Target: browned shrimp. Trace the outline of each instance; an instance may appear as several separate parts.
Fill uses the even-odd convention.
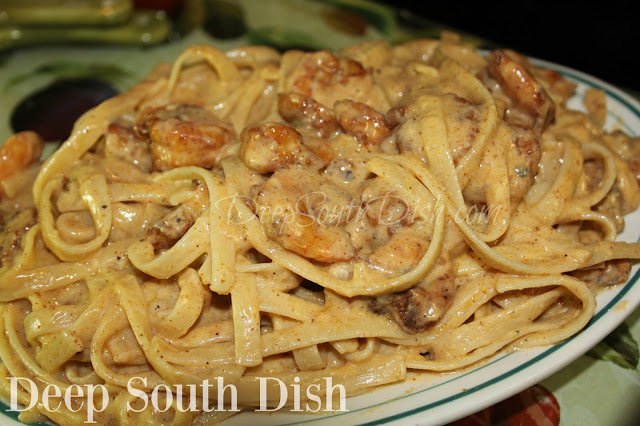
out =
[[[542,133],[555,117],[555,105],[544,88],[525,67],[503,50],[496,50],[487,55],[488,65],[486,69],[485,83],[496,97],[502,97],[499,92],[503,93],[506,97],[507,104],[513,106],[506,110],[505,120],[510,123],[533,127],[537,132]],[[493,79],[498,86],[492,85],[489,79]]]
[[[152,162],[151,151],[148,141],[137,136],[133,129],[122,124],[116,122],[109,125],[105,134],[104,147],[104,155],[108,158],[110,157],[122,159],[134,165],[144,172],[150,172],[153,166]]]
[[[329,51],[323,50],[302,55],[299,61],[286,78],[285,90],[302,94],[311,97],[318,102],[324,105],[332,105],[339,99],[351,99],[355,101],[364,102],[379,110],[387,110],[389,106],[384,90],[374,82],[372,75],[358,62],[350,58],[336,56]]]
[[[371,226],[385,225],[395,227],[408,225],[411,220],[411,214],[407,202],[390,187],[388,181],[379,177],[368,180],[363,187],[360,195],[362,204],[365,208],[367,219]]]
[[[390,109],[386,112],[385,117],[387,123],[392,129],[401,124],[406,120],[408,109],[407,105],[400,105]]]
[[[351,235],[351,240],[358,250],[358,256],[367,262],[371,267],[388,274],[400,274],[405,273],[416,267],[428,249],[430,238],[430,228],[424,221],[415,221],[416,218],[409,205],[400,194],[390,187],[388,181],[378,176],[367,181],[363,187],[360,195],[361,209],[358,217],[360,221],[351,221],[348,229]]]
[[[338,125],[330,109],[316,101],[311,97],[298,93],[291,92],[280,94],[278,98],[278,110],[283,119],[297,128],[304,128],[314,130],[323,138],[328,138],[338,130]]]
[[[222,147],[230,143],[236,138],[231,126],[221,121],[204,108],[191,105],[169,105],[167,106],[145,110],[138,118],[135,124],[136,133],[141,137],[148,136],[151,141],[151,152],[154,170],[163,171],[182,166],[197,166],[207,168],[213,167],[219,158]]]
[[[320,175],[296,168],[288,168],[276,172],[263,184],[256,198],[257,213],[264,228],[269,237],[280,244],[285,248],[308,258],[323,262],[347,261],[355,257],[355,249],[351,243],[349,235],[344,226],[350,219],[357,207],[348,195],[337,186]]]
[[[406,227],[399,230],[391,235],[387,242],[379,247],[370,254],[366,256],[367,263],[377,269],[387,273],[406,273],[416,267],[426,252],[429,246],[429,240],[423,235],[410,227]]]
[[[547,91],[556,103],[564,104],[575,92],[577,85],[563,77],[561,74],[554,70],[545,68],[533,67],[532,70],[532,74],[545,86]]]
[[[360,63],[352,59],[346,58],[339,58],[327,50],[320,51],[306,54],[301,63],[301,73],[294,81],[291,88],[296,92],[311,96],[316,85],[345,84],[350,77],[359,77],[364,76],[366,72]]]
[[[524,56],[510,49],[505,49],[506,54],[524,67],[533,75],[536,80],[544,86],[548,94],[552,97],[553,101],[559,104],[564,104],[573,94],[577,85],[564,77],[558,72],[548,68],[544,68],[534,65]]]
[[[329,146],[320,139],[315,140],[309,136],[305,142],[301,133],[289,126],[277,123],[265,123],[258,126],[247,128],[242,132],[241,139],[240,156],[245,164],[250,168],[261,173],[272,172],[291,165],[297,165],[315,168],[320,168],[325,166],[333,160],[333,152]]]
[[[346,99],[335,102],[334,109],[340,127],[346,132],[354,136],[361,143],[366,146],[377,145],[391,134],[391,129],[383,115],[366,104]]]
[[[34,132],[30,131],[24,131],[15,134],[8,138],[0,148],[0,183],[7,178],[24,170],[34,162],[38,161],[42,153],[44,146],[42,139]],[[0,186],[0,195],[2,194],[2,190]]]

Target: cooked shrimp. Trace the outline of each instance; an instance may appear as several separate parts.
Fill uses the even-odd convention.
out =
[[[382,225],[393,226],[408,225],[411,218],[411,214],[407,202],[393,190],[385,179],[378,177],[368,180],[362,189],[361,196],[362,205],[364,205],[368,221],[373,226]]]
[[[3,181],[27,170],[30,166],[38,161],[42,153],[44,145],[42,140],[35,132],[25,131],[11,136],[0,148],[0,268],[7,263],[11,264],[12,259],[21,251],[23,235],[37,222],[37,211],[33,204],[32,198],[28,195],[30,191],[24,191],[12,198],[4,198]]]
[[[558,72],[554,70],[545,68],[532,67],[532,73],[536,78],[539,81],[544,85],[548,93],[556,103],[564,105],[568,99],[574,95],[577,85],[565,78]]]
[[[385,119],[389,127],[393,129],[394,128],[401,124],[406,120],[408,109],[407,105],[399,105],[388,110],[385,115]]]
[[[430,225],[423,221],[417,221],[415,216],[406,200],[389,185],[388,181],[379,177],[368,180],[362,189],[360,197],[362,210],[366,214],[359,214],[359,221],[354,220],[349,224],[348,229],[351,235],[351,240],[358,250],[358,257],[366,261],[372,267],[387,274],[400,274],[405,273],[416,267],[428,249],[430,238]]]
[[[366,71],[360,63],[352,59],[346,58],[341,59],[337,57],[329,51],[325,50],[306,54],[301,61],[301,68],[299,74],[294,74],[295,78],[292,84],[294,91],[310,96],[312,96],[314,90],[318,86],[338,84],[344,84],[349,79],[353,77],[361,77],[366,75]]]
[[[19,172],[26,170],[29,165],[39,160],[43,150],[44,144],[42,140],[35,132],[29,131],[24,131],[15,134],[8,138],[0,148],[0,183],[9,177]],[[0,196],[2,191],[0,186]]]
[[[406,273],[416,267],[426,252],[429,246],[429,241],[424,234],[425,233],[415,229],[418,226],[402,228],[391,235],[387,242],[379,247],[370,254],[365,257],[368,264],[377,269],[387,273]]]
[[[412,87],[421,86],[416,80],[416,74],[405,64],[412,59],[399,58],[394,52],[394,48],[389,43],[379,40],[367,42],[339,50],[339,56],[350,58],[360,63],[366,70],[375,69],[375,73],[372,73],[372,77],[377,84],[381,87],[392,105],[399,103],[411,92]]]
[[[154,169],[158,171],[163,171],[182,166],[195,166],[210,168],[216,164],[220,156],[222,147],[234,141],[235,135],[231,126],[221,121],[204,108],[190,105],[170,105],[146,110],[138,117],[135,126],[136,133],[142,137],[148,136],[151,141],[151,152]]]
[[[335,103],[334,110],[339,124],[342,129],[356,138],[362,144],[366,146],[378,145],[382,141],[391,134],[391,128],[387,123],[385,117],[374,109],[366,104],[346,99]]]
[[[241,139],[240,156],[244,163],[251,169],[261,173],[272,172],[291,165],[297,165],[315,168],[322,168],[331,162],[333,158],[333,152],[329,146],[321,140],[308,137],[305,145],[302,135],[292,127],[277,123],[267,123],[246,129],[242,132]]]
[[[361,43],[341,49],[338,54],[342,57],[350,58],[360,63],[366,68],[383,68],[388,65],[394,60],[394,56],[392,47],[388,42],[379,40],[372,41]]]
[[[505,121],[516,124],[532,127],[540,133],[545,130],[554,118],[555,114],[555,105],[544,88],[521,63],[514,59],[504,50],[496,50],[487,55],[488,64],[486,71],[485,82],[495,97],[502,98],[500,91],[507,97],[507,104],[513,107],[506,110]],[[487,76],[498,84],[492,85]]]
[[[306,172],[294,167],[275,172],[262,186],[256,198],[258,216],[268,236],[286,248],[308,258],[323,262],[347,261],[355,257],[355,249],[351,243],[349,234],[344,227],[357,208],[350,197],[337,186],[318,174]]]
[[[147,140],[139,138],[132,129],[122,124],[116,122],[108,126],[105,136],[104,147],[104,156],[108,158],[110,157],[122,159],[134,165],[144,172],[150,172],[153,166],[150,145]]]
[[[524,67],[535,79],[538,82],[543,85],[546,91],[551,97],[556,104],[564,105],[569,98],[574,94],[577,85],[564,77],[558,72],[548,68],[543,68],[533,64],[529,61],[527,57],[511,49],[502,50],[513,60]]]
[[[322,170],[323,176],[346,191],[351,195],[355,197],[359,196],[363,184],[370,176],[371,172],[366,168],[366,159],[355,159],[337,158]]]
[[[375,83],[370,73],[358,62],[350,58],[338,57],[328,51],[324,50],[316,52],[304,54],[288,76],[285,85],[285,91],[290,91],[302,94],[310,97],[324,105],[332,105],[339,99],[351,99],[355,101],[366,103],[379,110],[386,111],[389,107],[389,103],[382,88]]]
[[[299,93],[289,92],[278,96],[278,110],[283,119],[297,128],[304,128],[314,130],[323,138],[328,138],[338,130],[338,126],[331,110],[308,96]]]

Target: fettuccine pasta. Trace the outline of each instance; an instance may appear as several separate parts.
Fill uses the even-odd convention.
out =
[[[277,389],[261,401],[261,376],[322,390],[328,376],[351,396],[404,380],[409,371],[451,372],[474,366],[498,353],[558,343],[578,333],[593,316],[598,289],[626,282],[633,259],[640,259],[640,244],[615,241],[627,215],[640,203],[638,142],[620,131],[605,130],[605,94],[592,90],[585,98],[585,113],[566,109],[576,86],[555,72],[535,66],[513,51],[497,50],[484,56],[452,35],[439,40],[419,40],[396,46],[376,41],[333,52],[276,51],[265,47],[250,47],[224,52],[209,46],[190,46],[171,64],[160,64],[145,81],[82,115],[68,140],[40,166],[41,141],[30,131],[11,137],[2,149],[13,155],[0,175],[0,359],[0,395],[24,405],[20,420],[80,424],[90,416],[102,424],[207,424],[240,411],[280,405]],[[207,413],[201,397],[189,411],[178,408],[190,395],[168,398],[169,390],[206,381],[213,385],[206,402],[230,409]],[[41,395],[49,384],[64,391],[92,384],[99,394],[71,397],[72,404],[46,404]],[[141,397],[128,391],[132,377],[138,390],[147,396],[160,387],[161,410],[141,406]],[[236,400],[218,401],[220,383],[236,387]],[[108,407],[89,414],[87,397],[97,406],[108,395]],[[23,379],[11,395],[11,378]],[[296,404],[291,393],[284,406]]]

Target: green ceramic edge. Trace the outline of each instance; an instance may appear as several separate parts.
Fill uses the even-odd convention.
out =
[[[130,20],[122,26],[110,27],[76,27],[70,28],[20,27],[16,26],[0,28],[0,51],[11,48],[21,46],[66,43],[86,43],[131,44],[147,45],[160,43],[167,39],[171,30],[171,24],[163,12],[141,10],[134,13]]]
[[[34,26],[47,25],[52,26],[85,25],[113,25],[123,23],[130,17],[133,10],[133,4],[131,0],[91,0],[82,2],[65,0],[54,1],[48,0],[25,1],[5,0],[0,0],[0,25],[17,25]]]

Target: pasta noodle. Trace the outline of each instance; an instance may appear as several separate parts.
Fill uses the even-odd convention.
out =
[[[250,47],[224,52],[209,46],[191,46],[171,65],[161,64],[139,85],[83,114],[68,140],[39,167],[38,137],[28,132],[13,136],[2,149],[18,149],[26,140],[33,144],[32,162],[12,163],[18,170],[1,176],[0,205],[0,395],[28,407],[19,419],[79,425],[89,417],[103,424],[207,424],[223,420],[236,411],[301,406],[291,395],[281,402],[278,382],[327,390],[338,383],[349,396],[405,379],[408,371],[452,372],[481,363],[497,353],[557,343],[579,332],[593,315],[599,290],[626,281],[633,260],[640,258],[640,244],[615,241],[627,214],[639,206],[637,141],[625,133],[603,129],[602,92],[589,92],[584,112],[568,110],[566,103],[576,86],[555,72],[535,66],[513,51],[498,50],[483,56],[453,36],[437,40],[417,40],[393,47],[381,41],[361,44],[336,52],[277,52],[267,47]],[[65,392],[76,386],[93,386],[97,393],[72,396],[70,404],[49,404],[41,396],[49,384]],[[131,383],[143,395],[155,395],[160,408],[142,405],[142,395],[130,392]],[[207,380],[213,386],[207,395],[193,387]],[[331,406],[330,402],[303,395],[303,401]],[[172,394],[181,385],[187,393]]]

